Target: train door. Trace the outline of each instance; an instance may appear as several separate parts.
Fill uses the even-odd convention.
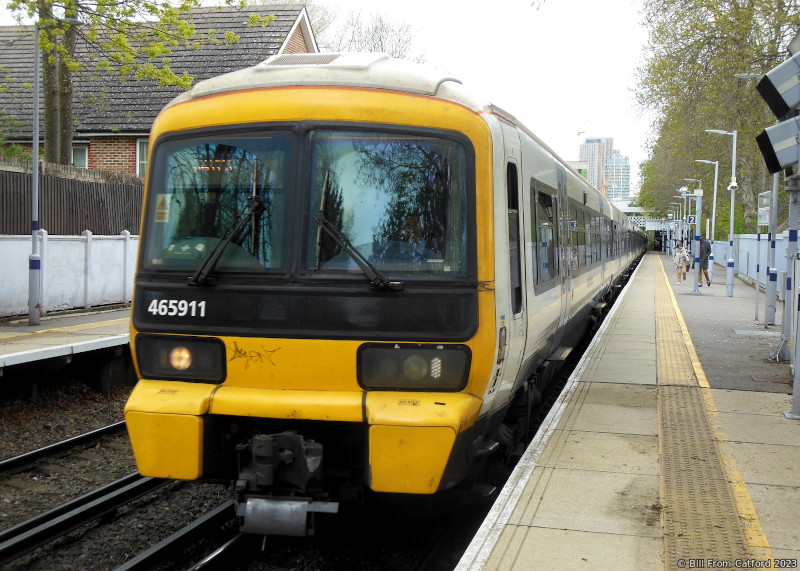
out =
[[[498,295],[498,334],[501,338],[505,337],[504,362],[501,367],[500,381],[494,407],[498,407],[505,403],[512,393],[524,350],[527,331],[524,250],[524,244],[522,227],[523,221],[520,206],[523,202],[521,195],[521,157],[519,137],[515,129],[503,125],[504,155],[503,167],[504,175],[504,190],[499,211],[504,220],[498,220],[498,231],[496,237],[498,244],[507,244],[507,256],[498,254],[499,263],[508,264],[505,268],[497,266],[496,274],[508,277],[498,281],[498,288],[506,288],[502,295]],[[500,228],[507,228],[502,234]]]
[[[528,307],[529,320],[526,356],[534,355],[534,351],[540,351],[538,357],[551,354],[560,338],[559,325],[562,312],[562,288],[560,262],[560,242],[561,238],[558,228],[560,219],[557,189],[540,180],[531,179],[531,209],[532,240],[535,245],[535,259],[529,269],[534,275],[532,280],[536,294],[535,299],[530,299]]]
[[[600,200],[597,235],[600,241],[596,246],[601,265],[601,283],[607,283],[608,274],[607,261],[608,258],[605,249],[607,240],[606,233],[606,224],[605,220],[607,216],[606,211],[606,205]]]

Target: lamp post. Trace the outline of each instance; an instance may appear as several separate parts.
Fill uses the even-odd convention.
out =
[[[39,325],[41,315],[40,292],[41,274],[41,257],[39,251],[39,209],[38,205],[39,197],[39,108],[40,77],[39,62],[40,58],[38,22],[34,22],[34,74],[33,97],[33,112],[32,121],[33,125],[32,142],[31,218],[31,236],[32,240],[31,253],[29,257],[29,284],[28,307],[28,325]]]
[[[685,194],[690,198],[695,198],[695,227],[694,266],[695,270],[694,275],[694,282],[692,294],[700,294],[699,289],[700,268],[699,261],[700,222],[702,207],[702,198],[703,194],[702,187],[702,181],[698,179],[683,179],[687,181],[697,182],[699,186],[694,193]]]
[[[715,230],[716,212],[717,189],[718,183],[718,171],[719,161],[713,161],[700,159],[694,161],[699,163],[713,164],[715,168],[714,175],[714,185],[712,205],[711,230],[711,240],[712,248],[709,260],[709,279],[713,282],[714,258]]]
[[[686,194],[689,190],[685,187],[681,187],[678,191],[682,194],[677,195],[673,195],[674,198],[682,199],[681,220],[681,239],[685,242],[688,236],[684,232],[686,226],[687,216],[688,214],[686,202]]]
[[[682,204],[681,202],[672,202],[671,204],[675,206],[676,215],[676,219],[678,220],[682,219],[683,215]]]
[[[682,242],[683,240],[683,213],[684,215],[682,203],[678,202],[672,202],[677,206],[678,210],[678,220],[681,222],[678,225],[678,240]],[[681,196],[676,195],[678,194],[673,194],[671,198],[684,198]]]
[[[731,181],[728,187],[731,194],[730,200],[731,214],[730,212],[729,246],[727,264],[727,296],[732,297],[734,287],[733,283],[734,273],[734,265],[733,250],[735,191],[739,189],[736,180],[736,163],[737,131],[730,132],[722,130],[705,130],[706,132],[711,133],[732,136],[732,154]]]
[[[673,208],[672,235],[672,239],[670,245],[670,255],[672,255],[674,251],[674,248],[679,238],[680,234],[681,206],[681,204],[677,202],[672,202],[671,205]]]

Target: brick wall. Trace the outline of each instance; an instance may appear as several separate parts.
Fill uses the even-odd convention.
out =
[[[300,27],[298,25],[291,36],[286,43],[286,47],[283,53],[289,54],[296,53],[308,53],[309,51]]]
[[[88,168],[110,171],[120,171],[135,174],[137,170],[136,159],[136,149],[137,139],[132,137],[104,137],[102,138],[93,138],[90,143],[88,157]]]

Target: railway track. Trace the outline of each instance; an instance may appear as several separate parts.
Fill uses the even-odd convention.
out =
[[[293,567],[314,566],[314,561],[341,561],[343,565],[365,566],[378,568],[408,568],[417,571],[443,571],[451,569],[460,555],[460,543],[465,546],[481,519],[479,510],[468,516],[462,515],[444,522],[424,523],[418,526],[428,531],[408,529],[415,527],[386,520],[378,526],[368,516],[330,525],[326,533],[330,537],[304,541],[284,538],[270,538],[266,541],[236,534],[233,503],[227,500],[214,506],[187,503],[206,513],[174,532],[177,521],[149,519],[152,526],[159,529],[159,539],[149,543],[133,541],[121,559],[117,555],[115,564],[96,568],[113,568],[126,571],[153,568],[162,564],[174,569],[177,561],[198,561],[190,569],[220,568],[220,561],[234,553],[239,561],[242,554],[250,554],[253,562],[251,568],[261,568],[265,562]],[[84,551],[89,551],[98,534],[135,536],[143,526],[135,519],[127,523],[117,515],[123,507],[168,484],[170,480],[156,480],[130,474],[38,516],[0,532],[0,566],[4,566],[86,525],[86,538],[73,540],[85,543]],[[69,451],[88,448],[105,437],[124,431],[124,423],[121,422],[0,462],[0,473],[21,473],[54,456],[69,456]],[[176,495],[181,485],[176,483],[169,491],[145,501],[152,509]],[[48,568],[50,554],[42,558],[38,551],[22,560],[25,565],[33,556],[35,563],[31,568]],[[390,535],[397,533],[399,539],[379,545],[372,551],[374,545],[382,542],[379,529]],[[60,552],[66,548],[63,542],[42,551]],[[94,538],[89,524],[99,520]],[[553,400],[552,393],[543,395],[545,403]],[[117,529],[104,526],[116,519]],[[406,545],[413,545],[415,550],[403,553]],[[534,417],[531,424],[535,427],[540,419]],[[556,382],[553,393],[557,394],[560,383]],[[399,559],[403,561],[401,567],[394,565]]]
[[[116,571],[144,571],[150,569],[170,559],[198,540],[207,538],[215,533],[221,528],[225,528],[235,520],[234,504],[232,500],[228,500],[186,526],[175,532],[160,542],[141,552],[134,558],[117,568]],[[237,533],[208,555],[204,557],[190,569],[203,569],[218,565],[245,536]]]
[[[77,447],[87,446],[96,442],[105,436],[120,434],[125,430],[125,422],[121,421],[50,445],[33,451],[0,461],[0,473],[12,473],[26,468],[48,457],[67,452]]]
[[[137,474],[132,474],[15,526],[0,533],[0,566],[19,558],[33,550],[54,541],[72,531],[111,513],[123,506],[167,484],[169,480],[142,477]]]

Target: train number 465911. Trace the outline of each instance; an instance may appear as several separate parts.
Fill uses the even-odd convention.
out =
[[[205,317],[206,307],[206,301],[165,299],[154,299],[148,307],[147,311],[152,314],[161,316],[196,317]]]

